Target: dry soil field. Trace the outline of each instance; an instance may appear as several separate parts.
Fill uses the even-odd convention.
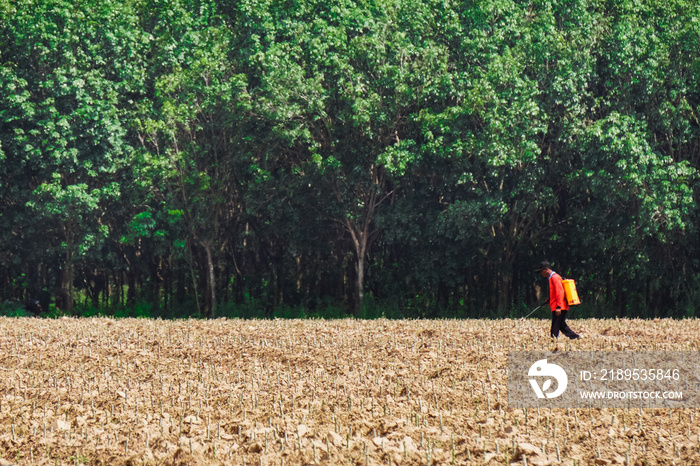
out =
[[[527,412],[507,407],[507,351],[552,349],[546,320],[454,321],[316,321],[245,321],[237,320],[191,321],[116,320],[103,318],[46,320],[0,318],[0,457],[13,464],[245,464],[249,465],[344,464],[684,464],[700,464],[700,414],[693,409],[658,410],[560,409]],[[584,334],[584,340],[560,343],[560,350],[628,351],[633,350],[697,350],[700,345],[700,321],[629,321],[573,320],[571,326]]]

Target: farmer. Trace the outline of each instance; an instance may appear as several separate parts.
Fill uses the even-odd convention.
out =
[[[577,339],[581,337],[570,329],[566,323],[566,317],[569,307],[565,294],[561,276],[552,270],[549,262],[543,261],[536,270],[543,277],[548,279],[550,299],[549,298],[550,308],[552,313],[551,336],[558,339],[560,331],[566,336],[572,339]]]

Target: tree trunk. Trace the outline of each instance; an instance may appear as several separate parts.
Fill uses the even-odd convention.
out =
[[[61,306],[58,308],[72,315],[74,306],[73,285],[74,267],[72,261],[72,252],[69,245],[66,255],[65,262],[61,275],[61,292],[60,290],[61,298],[60,300]]]
[[[500,272],[500,282],[498,298],[498,308],[500,312],[502,318],[506,318],[509,311],[511,290],[512,286],[511,279],[512,278],[509,272]]]
[[[213,318],[217,317],[216,316],[216,288],[215,271],[211,251],[211,244],[208,242],[200,242],[206,252],[207,262],[208,280],[209,302],[209,316]]]
[[[364,295],[363,289],[364,287],[365,262],[369,240],[369,236],[368,231],[370,222],[366,221],[362,230],[357,229],[348,219],[345,224],[352,237],[355,248],[356,256],[356,273],[357,271],[354,309],[354,314],[357,318],[361,313]]]
[[[362,309],[363,300],[364,296],[363,290],[364,284],[364,270],[365,264],[364,253],[358,253],[357,264],[357,275],[356,290],[355,313],[355,317],[360,316]]]
[[[136,302],[136,272],[132,269],[126,270],[127,278],[127,288],[126,307],[133,308]]]
[[[197,285],[197,275],[195,274],[194,261],[193,247],[188,247],[188,264],[190,269],[190,273],[193,285],[193,289],[192,290],[194,294],[197,307],[197,314],[201,313],[201,308],[199,298],[199,293]]]

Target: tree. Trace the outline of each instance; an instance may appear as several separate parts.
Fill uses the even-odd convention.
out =
[[[160,19],[153,21],[153,35],[159,38],[159,52],[153,60],[152,84],[154,91],[152,106],[144,108],[143,123],[137,130],[144,147],[153,152],[158,167],[164,169],[165,206],[173,218],[185,222],[188,238],[204,250],[207,294],[207,314],[215,317],[217,300],[216,255],[227,242],[226,234],[240,214],[240,168],[246,169],[240,165],[241,131],[249,105],[245,77],[235,72],[231,62],[225,59],[231,38],[229,30],[221,23],[212,5],[204,6],[195,14],[188,10],[189,5],[184,3],[168,3]]]
[[[251,40],[247,52],[254,75],[249,82],[260,82],[256,94],[261,117],[273,123],[273,130],[287,146],[275,150],[285,150],[300,176],[307,178],[317,195],[316,209],[347,233],[355,258],[355,277],[354,308],[356,315],[361,310],[365,284],[366,263],[373,241],[380,235],[375,220],[381,207],[387,204],[395,192],[396,182],[391,180],[385,166],[412,146],[417,127],[411,124],[411,116],[430,95],[428,81],[439,80],[445,71],[447,52],[430,40],[437,22],[429,5],[413,2],[390,2],[377,7],[349,1],[331,5],[310,1],[289,11],[274,2],[243,8],[242,24],[252,29],[244,32]],[[422,17],[414,12],[416,7],[430,17]],[[270,27],[261,31],[261,24]]]
[[[1,34],[7,39],[3,48],[4,103],[2,141],[7,163],[4,175],[11,181],[8,187],[17,194],[12,196],[16,214],[32,220],[37,243],[46,254],[41,260],[48,263],[53,254],[59,253],[61,305],[70,312],[73,306],[74,260],[107,235],[109,227],[99,221],[109,202],[116,200],[121,188],[114,180],[115,174],[128,165],[131,149],[125,139],[126,130],[120,116],[137,90],[142,69],[132,58],[140,53],[143,42],[130,26],[136,19],[125,3],[99,2],[79,7],[60,1],[39,3],[33,7],[6,11]],[[22,188],[15,180],[32,180]],[[24,224],[14,225],[12,235],[19,235],[17,228]],[[117,19],[115,12],[124,13]]]

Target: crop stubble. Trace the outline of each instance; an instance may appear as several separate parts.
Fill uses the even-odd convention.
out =
[[[7,462],[22,464],[357,464],[549,464],[700,464],[700,420],[694,409],[655,410],[589,409],[521,410],[507,408],[507,351],[552,349],[547,321],[477,320],[405,321],[313,320],[294,321],[196,320],[166,321],[104,318],[43,320],[0,318],[0,456]],[[582,341],[558,343],[560,350],[595,351],[666,350],[697,351],[700,343],[700,321],[581,320],[574,325],[586,334]]]

